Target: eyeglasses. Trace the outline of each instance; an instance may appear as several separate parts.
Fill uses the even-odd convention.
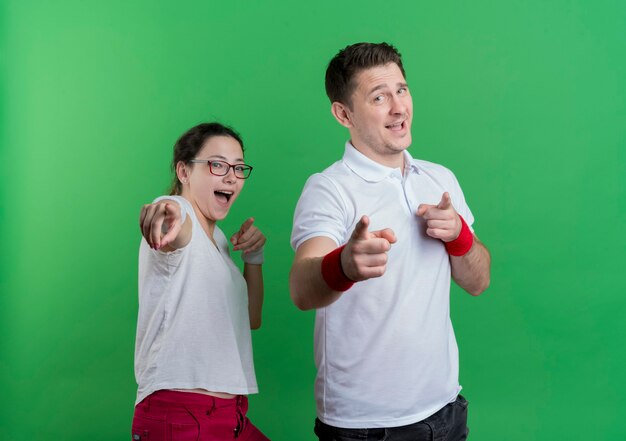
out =
[[[209,166],[210,173],[216,176],[224,176],[228,174],[231,168],[234,170],[235,177],[239,179],[247,179],[250,175],[253,167],[245,164],[230,164],[224,161],[218,160],[205,160],[193,159],[188,162],[195,163],[207,163]]]

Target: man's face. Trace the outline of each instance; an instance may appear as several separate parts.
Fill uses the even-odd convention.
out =
[[[353,145],[364,154],[374,160],[388,166],[397,166],[397,162],[402,156],[402,152],[411,145],[412,99],[405,79],[399,67],[394,62],[383,66],[379,66],[361,71],[355,76],[356,88],[351,97],[351,106],[345,106],[349,121],[347,125],[350,132]]]

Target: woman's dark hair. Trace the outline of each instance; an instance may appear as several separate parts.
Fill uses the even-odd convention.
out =
[[[331,102],[339,102],[351,106],[350,98],[357,85],[354,80],[356,75],[363,70],[379,66],[383,66],[391,63],[395,63],[401,71],[403,76],[406,77],[402,62],[401,55],[394,46],[384,42],[379,44],[371,43],[359,43],[348,46],[341,50],[330,62],[326,70],[325,83],[326,92]]]
[[[243,142],[239,134],[233,129],[216,122],[203,123],[193,127],[183,134],[177,141],[174,146],[173,158],[171,166],[173,173],[173,178],[170,191],[170,195],[180,195],[182,192],[182,186],[177,176],[176,169],[177,164],[182,161],[187,164],[191,160],[195,158],[198,153],[209,139],[216,136],[227,136],[236,140],[240,145],[243,151],[244,147]]]

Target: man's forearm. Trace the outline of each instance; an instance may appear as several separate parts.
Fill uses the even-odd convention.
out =
[[[490,281],[490,254],[486,247],[474,235],[474,242],[470,250],[464,256],[450,256],[452,271],[452,277],[456,283],[472,295],[476,296],[482,293],[488,288]]]
[[[323,257],[309,257],[298,259],[292,267],[289,278],[290,292],[294,304],[301,310],[306,310],[320,308],[330,305],[334,302],[341,296],[342,292],[334,291],[330,288],[322,277],[321,266]]]

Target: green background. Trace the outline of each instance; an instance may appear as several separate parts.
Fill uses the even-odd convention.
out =
[[[470,402],[471,440],[617,440],[626,432],[624,393],[626,310],[624,282],[626,207],[626,3],[622,1],[368,1],[264,2],[58,1],[4,0],[0,5],[0,126],[2,179],[0,217],[3,236],[0,281],[0,440],[129,440],[135,391],[133,358],[137,305],[136,285],[139,207],[167,190],[172,145],[179,135],[198,122],[216,119],[241,131],[255,172],[222,227],[229,235],[251,214],[267,236],[265,325],[253,334],[260,394],[251,398],[251,418],[274,440],[311,440],[314,414],[312,330],[314,313],[298,311],[290,302],[287,279],[293,254],[289,241],[293,211],[306,177],[339,159],[348,133],[333,120],[322,84],[326,63],[342,46],[359,41],[390,41],[402,51],[414,102],[412,156],[445,164],[456,173],[476,218],[475,230],[493,253],[492,286],[478,299],[453,288],[452,313],[461,353],[461,383]]]

